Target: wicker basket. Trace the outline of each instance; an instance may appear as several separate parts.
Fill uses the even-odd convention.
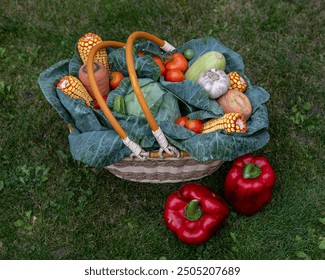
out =
[[[118,177],[131,181],[151,183],[172,183],[195,180],[211,174],[219,168],[224,161],[218,160],[211,160],[202,162],[194,159],[185,151],[179,151],[174,147],[169,145],[168,141],[155,120],[150,110],[144,97],[138,82],[133,59],[132,50],[135,39],[146,39],[160,46],[163,51],[170,52],[175,48],[167,42],[151,34],[144,32],[134,32],[128,38],[126,44],[114,41],[104,41],[95,45],[91,50],[87,62],[87,69],[90,84],[99,105],[106,117],[125,144],[132,152],[131,156],[126,158],[119,162],[104,168]],[[103,48],[110,47],[121,47],[126,45],[126,58],[128,71],[131,83],[139,103],[154,135],[161,148],[158,151],[146,152],[137,144],[130,140],[124,130],[120,125],[111,112],[102,96],[96,83],[93,68],[94,59],[96,52]]]
[[[125,158],[125,159],[115,164],[105,167],[105,169],[109,171],[117,177],[132,181],[147,183],[173,183],[196,180],[211,174],[219,168],[224,161],[218,160],[212,160],[200,162],[188,156],[186,157],[181,157],[177,158],[173,157],[167,159],[155,158],[150,157],[146,160]]]

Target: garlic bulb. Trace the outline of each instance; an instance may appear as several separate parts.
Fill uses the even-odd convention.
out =
[[[211,69],[201,74],[197,82],[208,92],[210,100],[211,99],[215,99],[219,97],[227,92],[230,86],[230,80],[228,76],[224,71],[220,70],[216,70],[215,68],[211,68]]]

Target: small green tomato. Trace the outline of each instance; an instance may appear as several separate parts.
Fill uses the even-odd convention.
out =
[[[188,48],[188,50],[187,48],[184,52],[184,55],[187,60],[191,60],[194,56],[195,54],[194,50]]]

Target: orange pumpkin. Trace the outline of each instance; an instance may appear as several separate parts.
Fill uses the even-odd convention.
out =
[[[238,113],[242,114],[247,120],[249,118],[252,112],[252,107],[250,101],[247,96],[238,90],[236,89],[231,89],[225,94],[218,98],[217,101],[221,107],[222,107],[225,114],[230,113]]]

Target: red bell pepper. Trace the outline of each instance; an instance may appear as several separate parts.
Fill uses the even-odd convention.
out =
[[[275,183],[276,177],[272,167],[266,158],[262,157],[254,157],[249,153],[234,160],[233,164],[226,177],[224,185],[224,190],[225,198],[229,203],[237,212],[248,216],[256,213],[271,200],[273,187]]]
[[[179,190],[174,192],[167,198],[164,211],[164,220],[168,228],[177,235],[182,242],[190,244],[199,244],[205,242],[210,239],[215,232],[224,224],[229,214],[229,209],[227,204],[222,197],[203,185],[196,183],[187,183],[180,188]]]

